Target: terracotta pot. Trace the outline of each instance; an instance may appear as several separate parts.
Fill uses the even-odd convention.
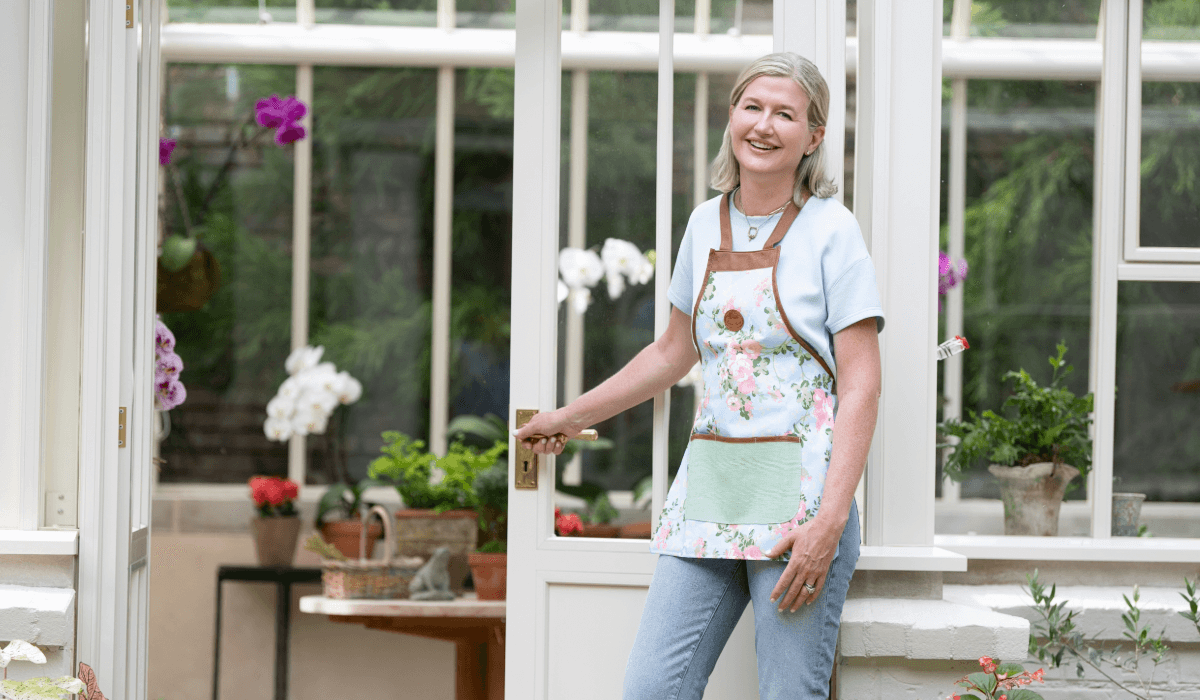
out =
[[[642,522],[632,523],[624,525],[619,528],[619,537],[626,538],[650,539],[652,535],[651,530],[651,521]]]
[[[609,524],[587,524],[585,523],[579,536],[593,538],[617,538],[620,534],[620,527]]]
[[[1146,498],[1146,494],[1136,493],[1112,493],[1111,534],[1114,536],[1137,537],[1142,504]]]
[[[396,512],[396,539],[398,556],[415,556],[428,560],[439,546],[446,546],[451,550],[448,566],[451,589],[457,594],[462,594],[467,576],[470,570],[466,556],[477,548],[478,520],[474,510],[451,510],[440,514],[428,509],[404,509]]]
[[[321,537],[350,559],[359,559],[362,525],[361,520],[337,520],[323,523],[320,528]],[[367,559],[372,558],[375,541],[379,539],[383,533],[382,525],[373,524],[369,527],[365,553],[360,556]]]
[[[258,562],[261,566],[282,567],[291,566],[294,558],[300,527],[300,519],[297,515],[288,517],[254,517],[251,522]]]
[[[999,479],[1004,510],[1005,535],[1057,536],[1060,509],[1067,485],[1073,479],[1080,474],[1079,470],[1069,465],[1043,462],[1020,467],[991,465],[988,470]]]
[[[474,552],[467,555],[478,600],[506,600],[507,553],[480,553]]]

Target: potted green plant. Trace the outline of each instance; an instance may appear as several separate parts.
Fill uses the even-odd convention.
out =
[[[477,595],[481,600],[503,600],[506,596],[508,480],[508,460],[499,456],[492,466],[477,475],[473,484],[475,510],[478,518],[480,540],[477,550],[469,554],[468,559]]]
[[[989,471],[999,480],[1004,508],[1005,535],[1058,535],[1058,518],[1062,500],[1077,475],[1085,481],[1091,466],[1092,443],[1088,432],[1093,408],[1093,394],[1078,397],[1063,385],[1074,368],[1063,361],[1068,347],[1061,343],[1057,347],[1057,355],[1049,358],[1052,371],[1049,385],[1039,385],[1025,369],[1008,372],[1003,378],[1014,380],[1014,391],[1003,403],[1001,410],[1005,415],[987,409],[980,416],[969,410],[969,420],[939,423],[940,432],[960,439],[944,461],[944,472],[952,478],[961,481],[966,470],[983,461],[990,462]]]
[[[595,538],[613,538],[619,535],[620,527],[611,524],[617,517],[619,513],[609,500],[607,493],[600,493],[587,501],[584,511],[581,515],[583,526],[581,536]]]
[[[362,527],[361,512],[364,507],[368,509],[374,504],[364,502],[363,495],[368,488],[379,486],[388,486],[387,482],[367,477],[355,483],[332,483],[318,503],[315,524],[323,539],[349,558],[356,559],[360,557],[360,544]],[[382,535],[382,526],[376,523],[369,525],[365,557],[372,558],[374,544]]]
[[[383,433],[382,455],[373,461],[368,470],[368,476],[394,486],[403,502],[403,508],[396,512],[398,555],[429,558],[439,546],[448,546],[451,553],[449,567],[452,589],[461,594],[468,570],[467,555],[475,549],[478,538],[478,520],[473,484],[479,473],[491,467],[506,450],[507,444],[499,441],[489,449],[482,450],[459,443],[452,444],[446,455],[440,457],[426,450],[425,443],[398,432],[391,431]]]

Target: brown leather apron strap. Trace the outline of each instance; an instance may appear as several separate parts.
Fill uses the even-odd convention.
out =
[[[722,199],[720,207],[720,221],[721,231],[720,250],[725,251],[732,251],[732,237],[729,206],[732,195],[732,191],[725,195]]]
[[[793,200],[789,200],[781,218],[774,228],[771,235],[763,246],[763,249],[769,249],[779,244],[787,233],[799,212]]]

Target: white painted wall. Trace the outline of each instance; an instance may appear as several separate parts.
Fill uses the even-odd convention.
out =
[[[10,332],[24,327],[23,301],[24,287],[23,262],[24,258],[25,208],[28,37],[28,9],[25,2],[5,0],[3,13],[6,21],[0,23],[0,94],[5,96],[0,105],[0,167],[0,260],[0,327]],[[19,523],[20,469],[22,454],[22,344],[18,342],[0,343],[0,529],[17,528]]]

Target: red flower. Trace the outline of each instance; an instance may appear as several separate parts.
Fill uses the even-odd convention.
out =
[[[997,667],[992,658],[987,656],[983,656],[978,660],[985,673],[993,673]]]
[[[253,501],[264,516],[290,514],[293,510],[290,505],[298,496],[298,485],[293,481],[276,477],[263,477],[259,476],[250,478],[249,484]]]
[[[557,533],[561,536],[568,536],[582,531],[582,523],[580,518],[577,514],[571,513],[566,515],[557,514],[555,522],[555,526]],[[558,513],[558,508],[555,512]]]

